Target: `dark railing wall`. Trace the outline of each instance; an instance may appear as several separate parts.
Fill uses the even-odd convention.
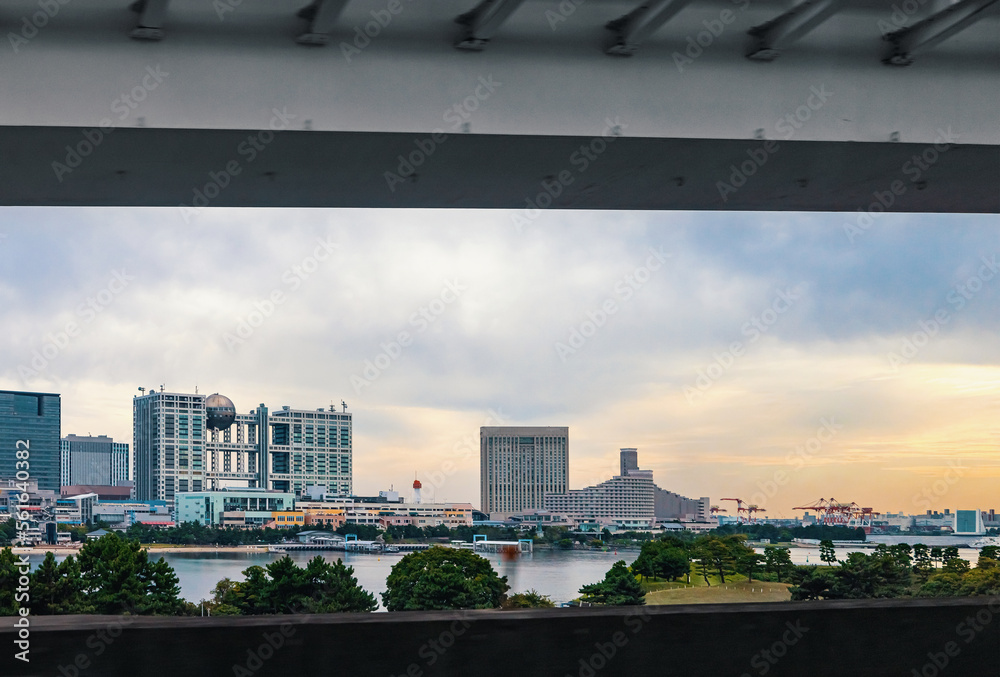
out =
[[[30,618],[30,664],[15,659],[16,618],[2,618],[0,676],[12,677],[25,675],[127,677],[150,675],[169,677],[325,676],[588,677],[603,675],[711,677],[768,675],[773,677],[916,676],[995,677],[1000,673],[1000,597],[935,600],[852,601],[517,611],[425,612],[235,618],[138,618],[97,616]]]

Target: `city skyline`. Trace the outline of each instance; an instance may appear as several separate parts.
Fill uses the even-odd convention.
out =
[[[1000,475],[996,417],[1000,381],[995,257],[1000,248],[993,216],[885,215],[869,230],[849,237],[841,214],[546,213],[520,233],[506,212],[216,210],[184,229],[171,209],[8,209],[0,213],[0,295],[7,332],[0,388],[62,393],[63,434],[93,432],[131,441],[131,396],[141,387],[228,395],[243,414],[262,401],[304,409],[346,401],[355,418],[355,493],[369,495],[392,485],[405,491],[417,472],[427,499],[476,502],[479,491],[479,427],[568,425],[574,442],[568,465],[571,489],[596,484],[617,473],[619,448],[636,446],[661,487],[687,496],[736,497],[764,504],[768,516],[793,516],[792,507],[830,496],[888,512],[994,507]]]

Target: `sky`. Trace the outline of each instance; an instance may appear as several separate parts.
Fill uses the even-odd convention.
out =
[[[870,225],[849,214],[543,211],[528,223],[507,211],[210,209],[185,222],[176,209],[138,208],[0,208],[0,388],[62,393],[62,434],[106,434],[131,443],[131,400],[139,387],[228,395],[244,414],[259,404],[311,409],[346,402],[354,421],[354,492],[365,496],[392,487],[407,494],[416,473],[426,498],[479,504],[479,427],[485,424],[570,426],[570,488],[606,481],[617,471],[619,448],[634,447],[660,487],[733,509],[723,498],[743,498],[779,518],[802,513],[794,508],[830,497],[884,512],[1000,508],[1000,218],[994,215],[876,214]]]

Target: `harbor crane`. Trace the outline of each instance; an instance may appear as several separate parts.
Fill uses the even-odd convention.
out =
[[[748,522],[748,514],[747,505],[741,498],[722,498],[721,501],[732,501],[737,502],[737,524],[742,524]]]

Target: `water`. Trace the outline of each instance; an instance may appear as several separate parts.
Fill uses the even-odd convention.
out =
[[[485,554],[499,575],[507,575],[511,593],[534,589],[550,598],[557,604],[579,598],[579,588],[583,585],[600,581],[615,561],[623,560],[630,565],[638,555],[638,550],[598,552],[587,551],[537,550],[530,554],[522,555],[516,563],[503,562],[500,554]],[[218,581],[227,577],[236,581],[243,580],[242,570],[254,565],[265,566],[283,555],[277,553],[257,552],[193,552],[173,551],[160,553],[153,551],[150,557],[162,556],[174,569],[178,576],[182,597],[193,602],[211,598],[213,588]],[[360,585],[381,600],[380,593],[386,590],[385,582],[392,566],[403,557],[404,553],[370,554],[314,551],[310,552],[292,552],[287,555],[301,566],[318,554],[331,561],[342,558],[346,564],[353,567]],[[43,555],[31,555],[30,560],[35,566],[42,561]],[[57,555],[57,559],[63,559],[66,555]]]
[[[502,561],[500,554],[485,554],[500,575],[506,575],[512,592],[522,592],[532,589],[550,597],[556,604],[578,598],[580,586],[601,580],[615,561],[623,560],[630,565],[638,555],[638,550],[598,552],[579,550],[537,550],[531,554],[524,555],[514,564]],[[179,551],[158,552],[153,550],[150,557],[163,557],[175,570],[179,579],[182,597],[193,602],[210,598],[215,584],[226,576],[235,581],[243,580],[242,571],[254,564],[264,566],[283,555],[258,551],[183,552]],[[402,557],[403,553],[371,554],[314,551],[289,553],[290,557],[301,566],[318,554],[331,561],[340,558],[353,567],[359,584],[381,601],[380,593],[386,590],[385,582],[392,566]],[[930,546],[965,545],[975,538],[947,536],[871,536],[871,542],[893,544],[922,542]],[[797,565],[822,565],[819,546],[789,548],[792,562]],[[872,548],[839,547],[834,550],[839,561],[852,552],[872,553]],[[959,556],[975,566],[978,556],[978,550],[960,547]],[[41,562],[43,555],[33,555],[29,558],[34,566]],[[66,555],[59,554],[56,559],[63,559]],[[756,551],[763,554],[763,547]]]

